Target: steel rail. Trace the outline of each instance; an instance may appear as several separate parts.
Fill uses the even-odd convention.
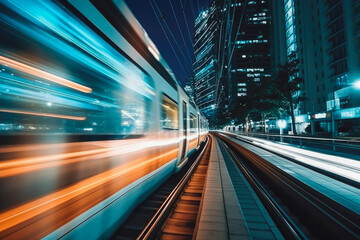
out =
[[[260,157],[244,147],[239,145],[228,138],[218,135],[222,139],[243,158],[247,160],[247,164],[254,170],[258,176],[261,176],[263,181],[270,185],[272,190],[276,192],[278,196],[285,200],[292,210],[297,213],[297,217],[303,218],[303,224],[313,231],[313,232],[321,237],[343,239],[360,239],[360,215],[345,207],[316,190],[270,163]]]
[[[251,171],[239,158],[230,148],[226,143],[221,140],[224,145],[238,167],[259,197],[266,208],[271,214],[272,218],[275,222],[280,230],[287,239],[307,239],[307,238],[298,227],[291,219],[282,209],[258,180]]]
[[[209,144],[212,140],[208,137],[206,144],[196,159],[193,164],[173,190],[150,221],[137,238],[137,240],[154,239],[170,214],[181,193],[182,193],[201,160],[207,148],[210,147]]]
[[[255,144],[251,141],[247,139],[245,139],[235,135],[230,137],[235,137],[236,139],[244,142],[253,146],[261,149],[278,156],[282,158],[286,159],[292,162],[300,165],[317,172],[339,181],[357,188],[360,188],[360,183],[356,181],[337,174],[332,172],[327,171],[327,170],[316,167],[303,162],[295,159],[286,155]]]

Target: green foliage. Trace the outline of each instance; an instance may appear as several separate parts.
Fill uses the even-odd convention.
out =
[[[304,82],[303,78],[298,77],[299,67],[298,69],[299,61],[296,57],[296,55],[294,52],[289,55],[287,63],[283,65],[279,66],[279,67],[275,81],[276,87],[279,91],[285,98],[289,98],[293,96],[296,92],[300,90],[300,84]]]
[[[283,65],[279,66],[276,76],[271,79],[264,79],[260,82],[247,82],[247,96],[234,103],[233,108],[225,108],[219,109],[217,118],[218,122],[218,126],[224,126],[231,123],[231,122],[237,124],[244,123],[248,120],[258,121],[263,120],[268,117],[275,117],[284,114],[291,114],[294,124],[294,107],[296,107],[298,103],[304,99],[303,97],[295,94],[301,89],[300,85],[304,80],[298,76],[299,68],[299,61],[296,57],[296,53],[293,52],[289,57],[287,62]],[[224,96],[224,102],[226,102],[226,97]]]
[[[294,134],[296,134],[294,108],[298,105],[300,101],[304,100],[303,96],[294,94],[301,90],[300,84],[304,82],[304,79],[299,77],[299,61],[296,56],[296,52],[293,52],[289,55],[287,63],[283,65],[279,66],[279,68],[275,79],[275,83],[276,87],[280,94],[285,106],[288,106],[292,120],[292,123]]]

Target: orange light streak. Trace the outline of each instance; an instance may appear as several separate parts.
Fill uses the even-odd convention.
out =
[[[38,156],[37,156],[6,160],[0,161],[0,178],[8,177],[20,174],[22,174],[50,167],[59,166],[94,159],[98,159],[126,154],[132,152],[139,151],[156,146],[155,142],[150,145],[148,141],[139,143],[132,140],[121,140],[116,142],[122,145],[112,143],[114,144],[99,148],[81,151]],[[82,147],[83,143],[69,143],[69,144],[33,145],[31,150],[37,150],[45,148],[53,148],[64,149],[67,147]],[[113,142],[111,141],[98,141],[100,142],[84,143],[87,144],[92,144],[97,145],[101,143]],[[22,150],[22,147],[9,147],[13,150]],[[23,148],[29,150],[28,146]],[[168,145],[163,143],[162,146]]]
[[[53,155],[47,155],[39,157],[29,158],[11,161],[7,161],[3,163],[0,163],[0,178],[12,176],[29,172],[50,167],[63,165],[93,159],[97,157],[107,157],[99,154],[110,151],[112,149],[96,149],[92,150],[70,153],[59,154]],[[117,155],[115,154],[107,154],[110,155]],[[97,154],[99,155],[93,155]]]
[[[122,139],[120,140],[99,141],[83,142],[59,143],[49,144],[31,144],[19,146],[15,145],[16,146],[11,146],[0,148],[0,153],[20,152],[25,151],[30,151],[55,148],[57,149],[62,148],[80,147],[84,147],[84,145],[88,146],[90,145],[94,147],[105,147],[118,146],[118,144],[124,145],[125,144],[130,144],[137,143],[140,141],[136,139],[128,139],[126,140]]]
[[[11,59],[3,56],[0,56],[0,64],[9,66],[10,67],[29,74],[48,80],[73,89],[86,93],[91,93],[92,89],[88,87],[69,80],[55,75],[36,68]]]
[[[22,111],[16,110],[4,109],[0,109],[0,112],[15,113],[19,114],[32,115],[36,116],[51,117],[55,118],[68,119],[73,120],[82,121],[86,119],[86,117],[81,117],[66,115],[55,114],[49,113],[42,113],[36,112]]]
[[[137,163],[132,163],[126,164],[88,178],[62,190],[50,194],[15,208],[7,211],[0,214],[0,232],[21,223],[49,210],[63,203],[78,196],[119,177],[124,174],[134,170],[141,171],[157,160],[178,152],[177,148],[160,155],[144,161],[140,161]]]

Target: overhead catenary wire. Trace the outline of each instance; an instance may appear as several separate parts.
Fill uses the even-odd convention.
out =
[[[221,52],[222,38],[222,29],[224,24],[223,23],[223,19],[224,13],[222,10],[221,16],[222,14],[221,20],[220,29],[219,33],[220,31],[219,38],[218,51],[218,55],[217,59],[220,59]],[[219,79],[221,75],[221,71],[218,71],[219,73],[218,77]],[[221,66],[220,63],[219,66]],[[225,6],[225,1],[224,4]],[[221,70],[221,68],[219,69]],[[224,7],[223,8],[224,10]]]
[[[234,4],[232,17],[230,30],[229,37],[229,44],[231,44],[232,40],[232,30],[234,25],[234,21],[236,9],[237,0],[235,0]],[[235,34],[235,40],[233,41],[236,41],[236,36]]]
[[[222,16],[223,20],[224,19],[226,14],[226,20],[227,21],[222,21],[226,23],[226,28],[224,32],[223,45],[221,41],[222,35],[223,34],[220,34],[219,39],[220,42],[218,50],[218,58],[219,60],[221,54],[220,50],[221,51],[220,47],[224,45],[226,46],[225,49],[227,50],[227,54],[223,51],[223,55],[221,59],[222,60],[220,66],[218,77],[219,80],[217,84],[216,97],[216,101],[217,103],[220,97],[219,93],[220,89],[220,84],[221,86],[220,80],[223,76],[224,67],[225,63],[225,56],[227,56],[227,73],[228,75],[231,69],[231,60],[233,52],[232,39],[232,35],[234,23],[235,14],[237,5],[237,0],[234,1],[236,2],[232,5],[231,0],[225,1],[224,1],[223,8],[224,9],[226,9],[226,13],[223,11],[224,12]],[[235,35],[234,44],[236,43],[236,39],[240,28],[241,22],[240,22]],[[230,22],[231,6],[234,6],[232,16]],[[241,18],[243,17],[246,3],[245,1]],[[220,32],[222,32],[223,24],[221,24],[220,28]],[[226,76],[229,77],[229,75]]]
[[[151,0],[149,1],[153,11],[163,31],[165,36],[168,41],[170,46],[173,51],[175,56],[178,61],[180,66],[184,72],[185,74],[185,76],[187,76],[186,71],[179,58],[169,38],[163,26],[162,25],[161,20],[159,18],[158,14],[157,14],[155,9],[151,1]]]
[[[185,13],[185,0],[183,5],[182,0],[180,0],[180,4],[182,9],[182,12],[184,19],[186,25],[187,31],[189,38],[193,51],[194,51],[193,40],[193,39],[190,32],[187,19]]]
[[[165,26],[170,34],[171,37],[180,51],[184,59],[184,63],[187,64],[187,61],[185,57],[184,51],[182,50],[170,28],[166,21],[166,20],[159,7],[155,0],[152,0],[155,5],[156,9],[157,9]],[[192,66],[192,62],[190,58],[188,64]],[[190,74],[188,73],[185,75],[187,76]],[[151,0],[150,1],[151,3]],[[186,74],[186,71],[185,72]]]
[[[177,19],[176,12],[175,14],[174,8],[171,2],[171,0],[169,0],[169,3],[171,7],[172,11],[173,14],[177,25],[179,31],[184,45],[184,47],[186,50],[190,63],[192,63],[192,61],[187,45],[181,29],[179,23]]]
[[[229,26],[230,12],[230,0],[228,0],[229,6],[227,7],[226,8],[226,16],[227,20],[225,21],[226,25],[226,28],[224,34],[224,45],[227,50],[229,48],[226,48],[226,42],[228,45],[228,38],[227,40],[228,35],[227,35],[229,31]],[[225,58],[225,50],[224,52],[224,56],[222,58],[222,62],[220,70],[221,71],[220,76],[222,76],[223,68],[224,70]],[[227,2],[225,0],[224,5],[224,9],[226,5],[225,3]],[[223,44],[221,43],[220,43],[221,45]]]
[[[219,64],[220,69],[219,70],[217,85],[215,96],[216,100],[216,102],[217,104],[220,98],[219,94],[220,92],[220,80],[222,76],[223,65],[224,61],[224,57],[223,56],[221,64]],[[222,37],[223,36],[222,31],[224,25],[224,21],[223,20],[226,12],[222,11],[221,16],[220,32],[219,36],[218,53],[218,58],[216,59],[220,59],[221,55]],[[224,1],[222,8],[223,9],[225,9],[226,1]],[[224,37],[225,39],[225,36]],[[225,44],[225,41],[224,42]]]
[[[242,13],[241,16],[241,17],[236,33],[234,41],[232,48],[231,53],[229,57],[229,61],[230,63],[232,58],[236,45],[236,43],[237,37],[239,33],[243,20],[245,13],[246,8],[247,6],[247,2],[249,1],[245,0]],[[230,71],[230,70],[231,69],[227,70]]]

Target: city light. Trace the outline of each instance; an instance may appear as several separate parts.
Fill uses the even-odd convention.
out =
[[[249,238],[279,238],[360,239],[360,230],[357,226],[360,210],[360,60],[360,30],[351,20],[360,20],[360,1],[308,1],[280,0],[242,1],[230,0],[186,1],[125,0],[103,1],[87,0],[49,1],[0,0],[0,161],[0,240],[29,238],[50,240],[54,239],[153,238],[157,236],[168,238],[222,238],[239,235]],[[256,192],[261,199],[248,211],[243,211]],[[214,211],[222,216],[220,221],[205,221]],[[235,229],[222,220],[242,220]],[[253,183],[244,185],[240,181],[250,176]],[[252,227],[262,229],[253,232]]]
[[[284,120],[278,120],[277,123],[278,127],[279,125],[280,131],[280,141],[283,142],[283,136],[282,138],[283,132],[283,130],[286,126],[287,122]]]
[[[277,126],[278,125],[280,129],[282,129],[286,127],[286,123],[288,123],[284,120],[278,120],[277,122]]]

